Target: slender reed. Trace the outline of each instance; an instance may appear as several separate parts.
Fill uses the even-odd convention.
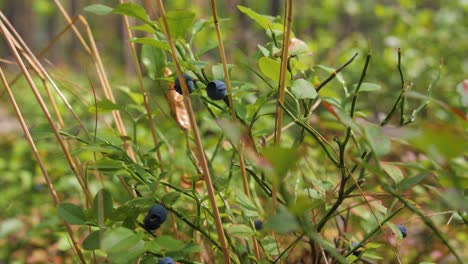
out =
[[[286,76],[288,57],[288,49],[290,41],[291,29],[292,19],[293,1],[289,0],[286,3],[286,13],[283,37],[281,60],[280,76],[279,80],[277,101],[276,114],[277,112],[275,127],[275,144],[280,144],[282,123],[283,115],[283,110],[281,106],[284,102],[285,93],[286,85]]]
[[[190,118],[191,127],[192,127],[197,148],[198,155],[203,171],[205,184],[208,192],[215,222],[224,258],[224,263],[231,263],[225,235],[216,201],[215,193],[209,169],[200,136],[194,113],[192,107],[188,88],[185,81],[180,81],[184,98],[184,102]],[[183,74],[180,65],[178,61],[176,49],[173,41],[171,37],[164,7],[162,0],[158,0],[157,3],[164,29],[164,33],[168,42],[179,80],[184,80]]]
[[[34,82],[23,61],[20,56],[19,52],[13,42],[13,36],[9,32],[2,21],[0,21],[0,29],[10,49],[26,79],[38,102],[49,124],[52,129],[55,136],[61,148],[70,167],[77,179],[85,195],[87,202],[90,203],[92,202],[91,195],[85,184],[80,176],[76,165],[73,159],[67,146],[61,136],[58,130],[57,126],[53,120],[47,107]]]
[[[29,129],[23,117],[19,107],[12,92],[1,67],[0,68],[0,76],[3,84],[11,102],[15,112],[19,121],[24,134],[29,144],[41,171],[48,187],[50,193],[54,201],[55,206],[59,205],[61,202],[60,198],[59,198],[51,180],[48,174],[44,164],[33,139],[29,131]],[[81,263],[85,264],[86,262],[85,258],[77,241],[73,233],[71,226],[67,222],[63,221],[73,246],[75,252],[80,260]],[[3,25],[1,25],[3,32]]]
[[[227,89],[227,93],[232,121],[236,123],[237,118],[232,97],[232,91],[230,78],[227,65],[227,61],[224,46],[222,39],[222,34],[220,29],[218,16],[217,13],[216,2],[215,0],[211,0],[211,7],[213,19],[214,24],[217,35],[219,51],[223,67],[225,81]],[[244,142],[240,141],[237,146],[239,160],[242,178],[244,192],[246,196],[250,198],[250,193],[245,165],[245,161],[243,155],[243,143]],[[260,259],[260,254],[258,244],[254,235],[252,238],[252,243],[254,248],[254,252],[257,258]]]

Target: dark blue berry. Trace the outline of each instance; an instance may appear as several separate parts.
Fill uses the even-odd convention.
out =
[[[256,230],[261,230],[263,226],[263,222],[260,220],[255,220],[254,222],[254,226]]]
[[[155,206],[151,207],[144,219],[144,225],[146,229],[151,230],[155,230],[159,228],[161,224],[162,224],[166,221],[167,215],[167,210],[161,205],[153,205]]]
[[[175,264],[174,258],[173,260],[171,257],[163,257],[165,258],[161,258],[159,261],[159,264]]]
[[[213,100],[220,100],[224,99],[227,95],[227,90],[226,86],[224,82],[219,80],[214,80],[207,85],[206,90],[208,97]]]
[[[361,255],[363,251],[361,250],[356,250],[352,253],[354,256],[358,256]],[[360,243],[354,242],[352,242],[352,248],[356,248],[359,244]]]
[[[150,231],[154,231],[158,229],[161,226],[154,221],[151,221],[149,217],[146,217],[145,216],[143,224],[144,223],[145,230],[146,229]]]
[[[401,233],[403,238],[405,238],[407,235],[407,229],[401,224],[400,224],[396,226],[398,227],[398,228]]]
[[[34,191],[39,192],[43,191],[45,187],[44,188],[44,184],[34,184],[33,187]]]
[[[194,81],[192,77],[187,74],[184,73],[183,75],[186,81],[187,85],[187,87],[190,93],[191,93],[194,91],[195,87]],[[178,77],[177,75],[174,84],[175,89],[177,93],[182,94],[182,90],[180,82]]]

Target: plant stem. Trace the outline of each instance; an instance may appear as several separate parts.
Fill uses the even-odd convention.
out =
[[[286,5],[286,14],[284,28],[284,36],[282,45],[281,66],[280,71],[280,75],[278,89],[277,103],[276,112],[277,113],[275,125],[275,144],[279,145],[281,137],[281,131],[283,115],[283,110],[281,106],[284,104],[285,91],[286,87],[286,76],[288,57],[288,49],[290,41],[291,28],[292,20],[293,0],[287,0]]]
[[[332,73],[329,77],[319,84],[319,85],[316,89],[317,93],[318,92],[329,82],[336,77],[336,75],[353,61],[358,54],[359,53],[355,53],[346,63]]]
[[[231,117],[232,121],[235,123],[237,119],[233,101],[232,96],[232,91],[229,73],[227,65],[227,61],[220,28],[218,18],[216,4],[216,0],[211,0],[211,7],[213,19],[214,24],[217,35],[219,51],[223,67],[225,81],[227,89],[227,95],[230,109]],[[243,142],[239,141],[237,148],[237,151],[240,165],[243,187],[244,192],[247,197],[250,198],[250,194],[247,176],[245,165],[245,161],[243,155]],[[258,244],[255,236],[252,236],[252,242],[254,249],[255,256],[260,260],[260,254]]]
[[[192,127],[196,144],[199,158],[204,175],[204,179],[213,212],[214,218],[223,254],[225,263],[231,263],[231,262],[222,223],[216,201],[215,193],[211,177],[199,132],[194,112],[191,103],[190,94],[179,63],[178,60],[175,46],[170,33],[163,2],[162,0],[158,0],[157,3],[164,28],[164,34],[171,50],[171,54],[173,59],[179,80],[183,80],[180,83],[182,88],[184,101],[190,119],[191,127]]]
[[[9,86],[3,71],[0,66],[0,76],[3,84],[12,104],[26,139],[29,143],[32,151],[35,157],[41,171],[48,187],[50,193],[53,199],[56,207],[61,203],[60,199],[57,194],[52,182],[48,174],[44,164],[32,137],[29,131],[29,129],[23,117],[19,107]],[[73,231],[68,223],[64,221],[64,224],[66,228],[68,233],[74,249],[79,258],[81,263],[86,263],[84,256],[78,243],[74,236]],[[3,30],[5,30],[1,23],[2,32],[5,33]]]

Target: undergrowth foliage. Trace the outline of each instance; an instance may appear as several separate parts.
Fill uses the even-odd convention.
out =
[[[466,204],[459,182],[464,182],[457,164],[466,152],[468,141],[465,133],[458,128],[417,121],[430,103],[464,119],[465,115],[430,97],[440,78],[440,72],[427,82],[427,95],[412,90],[413,84],[405,79],[404,51],[395,51],[398,61],[394,73],[401,81],[401,86],[395,89],[392,107],[384,114],[360,107],[362,101],[379,104],[378,92],[383,89],[381,84],[365,81],[372,66],[372,48],[363,53],[350,53],[348,60],[331,67],[313,63],[313,50],[282,21],[292,22],[293,1],[288,1],[286,15],[283,19],[262,15],[245,6],[236,7],[265,32],[268,42],[257,44],[256,65],[237,65],[228,63],[221,42],[214,46],[195,46],[196,38],[222,38],[217,17],[198,19],[195,13],[188,10],[162,11],[157,18],[150,18],[144,7],[131,3],[122,3],[112,8],[101,5],[88,6],[85,11],[102,15],[112,13],[139,22],[129,28],[131,48],[136,44],[142,49],[137,59],[144,67],[144,71],[137,70],[140,88],[121,88],[122,99],[115,100],[110,90],[104,90],[104,98],[90,79],[94,101],[88,110],[96,116],[83,122],[86,129],[51,123],[60,129],[60,138],[66,139],[65,148],[72,156],[71,163],[79,167],[76,177],[82,189],[82,203],[57,202],[57,212],[67,225],[80,226],[75,235],[84,240],[75,249],[82,262],[106,259],[113,263],[155,263],[172,259],[181,263],[217,262],[248,263],[290,263],[300,261],[304,263],[353,263],[362,259],[368,262],[377,261],[406,262],[411,258],[400,254],[399,245],[412,237],[413,227],[423,223],[425,232],[433,234],[450,253],[449,259],[463,263],[458,251],[464,245],[447,237],[445,229],[431,219],[429,206],[419,202],[418,195],[430,195],[443,201],[444,210],[457,220],[450,225],[467,225]],[[105,72],[99,68],[98,52],[90,40],[88,46],[102,87],[106,86]],[[350,66],[361,69],[357,79],[348,78],[343,74]],[[401,148],[420,157],[405,159],[394,154]],[[245,71],[256,79],[240,79]],[[10,39],[8,30],[2,25],[2,34]],[[450,143],[453,137],[459,138],[457,147]],[[220,62],[214,51],[221,48]],[[441,176],[447,177],[442,184],[438,181]],[[116,125],[108,125],[111,118]],[[280,111],[283,118],[277,119]]]

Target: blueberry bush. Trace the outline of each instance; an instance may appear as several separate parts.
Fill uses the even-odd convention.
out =
[[[86,17],[116,16],[124,22],[128,46],[136,70],[131,80],[109,80],[101,54],[106,52],[96,44],[92,30],[84,16],[69,17],[67,29],[76,36],[89,61],[86,76],[61,76],[33,54],[5,17],[1,16],[0,27],[4,42],[23,75],[16,85],[30,88],[34,96],[22,98],[14,88],[14,73],[1,71],[6,102],[12,105],[26,139],[1,148],[10,155],[0,155],[0,170],[4,174],[1,206],[7,209],[0,215],[0,254],[0,263],[20,263],[25,257],[22,247],[47,248],[54,241],[55,254],[72,263],[461,263],[468,258],[464,248],[467,242],[467,161],[468,137],[466,130],[467,66],[459,67],[467,28],[456,26],[446,13],[461,16],[452,2],[433,14],[439,6],[425,5],[422,14],[411,14],[419,7],[409,1],[394,1],[400,4],[346,2],[342,7],[327,0],[320,3],[286,0],[281,15],[271,16],[258,11],[258,4],[236,5],[237,24],[219,15],[227,12],[225,4],[210,0],[209,12],[195,8],[183,8],[158,0],[142,5],[125,1],[113,6],[94,4],[84,8]],[[434,51],[447,33],[457,39],[451,45],[459,62],[447,61]],[[243,51],[234,44],[244,31],[257,34]],[[348,22],[347,27],[339,28],[332,14]],[[15,195],[18,188],[28,194],[21,202]],[[421,23],[424,34],[410,27],[411,23]],[[366,25],[365,31],[356,33],[359,23]],[[427,42],[426,46],[418,51],[418,42]],[[438,24],[446,25],[450,32],[439,29]],[[21,214],[22,208],[32,208],[28,214]],[[306,35],[309,30],[314,32],[315,40]],[[466,11],[468,7],[460,1],[459,7]],[[303,18],[308,11],[315,16]]]

